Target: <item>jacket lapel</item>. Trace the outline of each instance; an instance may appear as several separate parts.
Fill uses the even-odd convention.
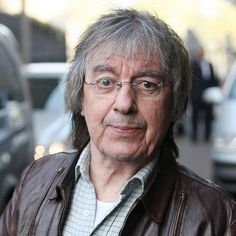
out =
[[[173,156],[169,153],[165,153],[162,151],[158,162],[153,174],[154,176],[151,177],[151,181],[146,188],[141,200],[147,213],[152,219],[158,223],[162,223],[168,208],[175,188],[177,176],[177,164]]]

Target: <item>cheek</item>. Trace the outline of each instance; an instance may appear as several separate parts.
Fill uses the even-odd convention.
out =
[[[148,107],[144,114],[150,114],[146,116],[146,121],[148,125],[147,138],[152,142],[157,142],[161,141],[164,137],[171,121],[171,104],[169,100],[161,102],[162,101],[160,101],[154,105]]]
[[[100,123],[102,122],[102,111],[101,109],[97,109],[97,104],[94,104],[94,102],[89,103],[91,102],[86,103],[85,101],[84,106],[83,113],[88,127],[92,127],[95,126],[95,127]]]
[[[158,134],[162,133],[164,129],[165,126],[169,123],[168,121],[169,119],[164,109],[159,109],[158,111],[152,114],[152,116],[147,117],[148,129],[151,135],[155,137],[155,136],[159,136]]]
[[[104,100],[96,97],[92,94],[88,93],[85,93],[82,103],[82,114],[85,118],[87,125],[88,129],[91,131],[95,131],[100,128],[103,127],[103,121],[108,111],[107,106],[104,106],[105,102]]]
[[[90,137],[92,140],[96,139],[100,136],[103,131],[101,130],[103,129],[102,122],[103,118],[101,114],[99,112],[101,111],[97,111],[93,105],[87,106],[86,104],[83,111],[86,123]]]

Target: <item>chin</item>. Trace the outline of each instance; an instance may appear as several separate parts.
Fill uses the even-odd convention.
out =
[[[126,163],[145,162],[150,154],[150,150],[154,148],[150,145],[149,146],[139,140],[138,141],[134,140],[127,139],[125,140],[121,139],[117,140],[109,139],[111,140],[104,140],[97,145],[97,149],[106,157],[112,159],[110,160],[118,161]]]
[[[108,158],[113,159],[111,160],[127,163],[134,163],[139,162],[145,159],[146,156],[146,152],[144,151],[129,151],[125,152],[124,150],[120,151],[116,151],[112,150],[102,149],[101,152]]]

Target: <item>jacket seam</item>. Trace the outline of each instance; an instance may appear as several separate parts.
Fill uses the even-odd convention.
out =
[[[27,177],[30,173],[30,172],[35,164],[36,163],[35,159],[25,170],[22,175],[21,179],[19,183],[19,188],[20,192],[22,188],[23,189],[25,185],[25,181]],[[17,200],[18,201],[13,204],[17,204],[16,203],[19,205],[19,201],[20,203],[22,197],[20,194],[19,197]],[[23,228],[20,228],[16,231],[22,233]],[[15,215],[15,210],[16,212],[18,208],[16,206],[14,209],[13,215]]]

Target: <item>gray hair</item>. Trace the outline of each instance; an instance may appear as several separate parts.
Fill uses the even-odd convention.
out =
[[[163,72],[171,79],[173,86],[172,109],[172,118],[173,124],[185,111],[190,91],[191,83],[190,77],[191,77],[188,54],[184,46],[182,41],[176,33],[163,21],[147,12],[140,12],[132,9],[128,10],[124,10],[118,9],[106,15],[101,16],[98,21],[89,27],[81,37],[80,41],[76,47],[75,54],[72,65],[67,77],[65,99],[68,110],[72,112],[72,121],[73,125],[72,136],[74,146],[78,148],[89,140],[89,136],[84,118],[81,114],[81,106],[80,102],[83,90],[83,81],[85,77],[85,73],[91,57],[95,57],[102,53],[109,56],[116,54],[123,55],[127,58],[135,58],[141,54],[147,61],[153,56],[159,57]],[[169,133],[173,133],[173,125],[171,125],[172,129]]]

